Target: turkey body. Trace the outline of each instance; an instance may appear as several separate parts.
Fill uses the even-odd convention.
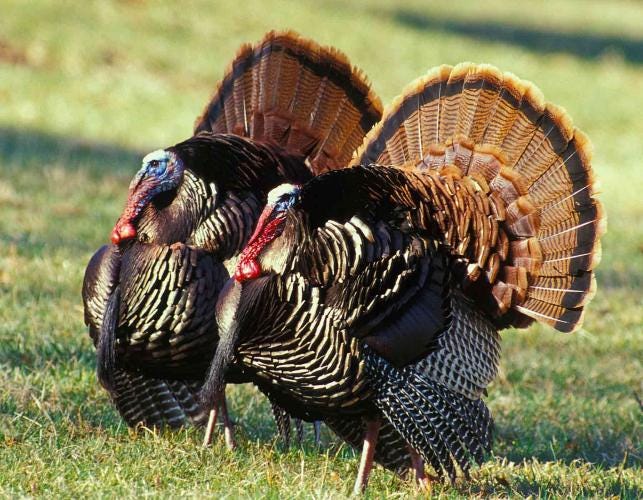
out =
[[[333,427],[333,417],[354,416],[386,422],[389,458],[406,445],[452,481],[460,468],[466,475],[472,461],[480,462],[491,444],[492,419],[481,397],[497,372],[500,353],[499,330],[507,326],[525,327],[536,319],[566,333],[580,327],[585,307],[595,292],[594,269],[600,257],[600,236],[604,229],[604,214],[595,194],[588,142],[561,109],[546,103],[535,86],[490,67],[466,64],[439,67],[413,84],[394,103],[383,120],[368,135],[355,167],[330,172],[300,185],[280,186],[271,193],[255,230],[240,257],[235,274],[218,299],[220,341],[203,392],[215,394],[230,363],[238,363],[302,405],[323,413]]]
[[[107,387],[116,406],[129,425],[178,426],[190,421],[201,424],[206,416],[198,403],[198,391],[217,345],[216,300],[237,255],[247,241],[269,189],[283,182],[305,182],[317,174],[347,164],[369,128],[381,117],[381,105],[360,72],[352,67],[341,53],[300,38],[295,33],[269,33],[258,45],[242,47],[195,126],[195,136],[170,148],[149,154],[131,184],[127,204],[112,233],[112,245],[99,248],[87,267],[83,288],[85,319],[97,350],[99,379]],[[228,382],[249,382],[248,375],[240,370],[228,376]]]
[[[409,304],[409,313],[418,315],[417,321],[427,321],[426,329],[419,329],[403,314],[388,325],[391,335],[417,332],[420,349],[430,350],[448,317],[448,308],[442,289],[447,276],[445,262],[437,257],[434,247],[423,255],[421,248],[431,244],[420,238],[410,238],[397,231],[385,231],[382,227],[381,236],[392,242],[388,247],[373,245],[370,249],[374,266],[365,265],[358,282],[377,288],[361,295],[361,291],[331,284],[321,286],[295,273],[284,280],[281,275],[270,275],[240,284],[234,280],[231,285],[240,291],[240,307],[235,327],[244,332],[253,332],[249,342],[239,337],[238,356],[241,364],[249,366],[261,377],[274,383],[276,387],[288,387],[288,392],[322,412],[363,413],[371,396],[359,347],[360,343],[379,340],[370,337],[370,331],[379,321],[378,315],[386,315],[388,308],[398,310],[406,304],[388,300],[387,293],[395,287],[400,277],[401,266],[408,263],[411,270],[402,277],[405,287],[420,289],[427,301],[435,303],[428,311],[416,310]],[[365,314],[356,325],[346,313],[370,304],[371,319]],[[253,302],[255,296],[278,298],[278,306],[271,302]],[[225,289],[219,307],[226,307],[226,295],[234,296],[236,290]],[[418,357],[417,351],[400,355]],[[393,256],[386,259],[381,258],[384,251]],[[320,275],[327,269],[318,269]],[[436,257],[432,263],[430,255]]]
[[[452,269],[458,266],[438,242],[430,228],[419,226],[418,220],[428,220],[417,190],[415,202],[390,200],[385,186],[405,187],[405,172],[383,167],[347,169],[341,176],[325,175],[303,186],[298,196],[300,205],[285,214],[283,233],[259,255],[259,264],[266,274],[255,279],[230,281],[220,295],[217,307],[222,341],[235,343],[235,361],[270,386],[271,392],[292,398],[298,406],[329,420],[351,418],[368,421],[381,417],[380,403],[392,399],[380,395],[389,391],[399,397],[405,387],[415,387],[431,379],[431,384],[407,398],[434,398],[414,405],[405,400],[397,410],[416,414],[403,422],[420,422],[429,418],[446,429],[442,436],[429,432],[426,425],[415,435],[420,442],[410,443],[416,449],[435,449],[437,454],[425,454],[440,475],[445,471],[455,479],[455,462],[466,472],[470,455],[480,460],[490,444],[491,416],[479,397],[497,371],[500,348],[496,329],[453,284]],[[405,443],[411,441],[410,430],[400,434],[395,418],[389,422],[398,433],[391,433],[377,460],[396,470],[409,461]],[[368,205],[360,196],[366,190],[382,198]],[[332,193],[329,204],[320,204],[316,192]],[[402,367],[411,367],[394,383],[382,374],[398,375]],[[379,215],[388,212],[393,204],[397,204],[393,216],[380,220]],[[332,214],[332,223],[318,219],[319,213]],[[395,450],[400,461],[388,457]],[[420,209],[414,212],[407,210],[412,204]],[[418,376],[420,381],[411,383],[410,376]],[[407,229],[413,222],[420,230]],[[203,391],[212,390],[208,380]],[[297,411],[295,407],[284,406],[289,411]],[[244,253],[238,265],[243,266]]]

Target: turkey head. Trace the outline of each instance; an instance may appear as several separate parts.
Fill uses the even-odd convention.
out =
[[[227,240],[227,234],[243,228],[224,227],[220,224],[204,224],[231,196],[236,204],[242,204],[249,200],[253,206],[264,201],[268,190],[287,178],[303,182],[312,176],[299,156],[287,153],[274,144],[265,144],[233,135],[202,132],[195,136],[172,147],[151,153],[144,158],[142,167],[132,180],[126,205],[112,232],[111,239],[114,244],[120,244],[133,239],[146,243],[167,244],[186,242],[201,246],[202,240],[210,242]],[[214,252],[218,248],[206,248]]]
[[[269,192],[267,204],[258,221],[255,229],[240,257],[234,276],[236,281],[241,282],[256,279],[266,271],[272,270],[277,272],[282,271],[295,242],[289,237],[280,238],[287,224],[288,213],[297,203],[300,190],[300,185],[283,184]]]
[[[118,220],[111,234],[111,240],[113,244],[118,245],[123,241],[135,238],[138,234],[135,225],[144,209],[158,196],[175,191],[182,182],[185,168],[184,164],[175,152],[167,150],[158,150],[146,155],[143,159],[142,166],[130,183],[128,197],[124,211]]]

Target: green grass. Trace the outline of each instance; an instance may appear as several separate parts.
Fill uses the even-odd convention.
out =
[[[228,454],[219,440],[211,451],[199,447],[200,431],[188,430],[173,434],[130,434],[95,381],[93,349],[83,327],[80,291],[83,270],[93,250],[105,242],[123,204],[129,179],[138,168],[141,153],[187,138],[194,120],[240,42],[257,40],[268,29],[289,27],[343,50],[368,74],[385,102],[433,65],[470,60],[491,63],[538,83],[548,100],[564,105],[595,145],[594,168],[603,182],[603,198],[609,218],[609,231],[603,241],[603,261],[598,270],[599,291],[588,311],[583,332],[565,336],[540,327],[505,334],[501,374],[490,388],[488,402],[496,418],[498,433],[491,460],[473,472],[471,482],[433,488],[439,495],[636,496],[642,495],[641,446],[642,347],[643,319],[643,119],[643,37],[643,6],[630,1],[452,2],[323,1],[182,2],[180,9],[162,1],[73,2],[3,0],[0,19],[0,496],[195,496],[340,497],[349,494],[359,458],[325,432],[323,446],[283,451],[273,439],[273,426],[265,400],[249,387],[232,388],[232,411],[239,424],[240,449]],[[414,495],[413,485],[377,468],[368,491],[373,497]]]

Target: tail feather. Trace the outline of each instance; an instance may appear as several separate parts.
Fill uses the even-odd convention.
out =
[[[544,98],[539,89],[528,83],[516,79],[511,82],[519,85],[522,96],[515,115],[514,120],[499,148],[506,157],[508,165],[514,165],[517,159],[521,157],[532,138],[538,127],[538,121],[542,114],[544,106]]]
[[[454,254],[464,256],[469,250],[466,277],[470,283],[482,278],[489,286],[471,288],[476,293],[482,293],[496,305],[493,311],[499,325],[525,326],[535,319],[549,324],[560,331],[571,331],[581,326],[584,306],[592,299],[595,289],[593,271],[600,259],[600,236],[605,232],[605,213],[596,197],[597,189],[591,166],[591,148],[585,135],[573,126],[570,118],[562,108],[546,102],[541,92],[532,84],[487,65],[464,63],[454,67],[440,66],[410,85],[394,102],[383,119],[368,135],[354,162],[364,164],[377,163],[409,168],[452,186],[459,182],[455,195],[447,190],[439,203],[451,203],[450,197],[460,198],[457,189],[486,194],[487,198],[476,200],[478,213],[456,225],[459,235],[448,235]],[[475,225],[475,238],[464,237],[470,222]]]
[[[381,101],[371,90],[368,82],[360,70],[352,67],[345,55],[335,49],[321,46],[290,31],[269,33],[256,45],[243,45],[204,111],[195,124],[195,134],[199,132],[232,133],[255,139],[276,143],[292,153],[305,155],[314,174],[345,166],[350,160],[366,133],[381,118]]]
[[[464,474],[468,474],[471,462],[481,463],[485,453],[490,450],[492,422],[488,409],[480,399],[472,400],[447,388],[440,384],[425,377],[412,365],[399,371],[367,348],[365,352],[367,371],[376,383],[375,403],[393,427],[427,462],[431,464],[439,476],[443,476],[443,470],[453,482],[457,474],[456,465]]]
[[[111,396],[117,409],[130,428],[141,425],[150,428],[178,428],[189,423],[199,426],[204,425],[207,420],[207,416],[197,403],[196,394],[196,388],[191,386],[192,382],[176,381],[168,381],[150,378],[143,374],[134,374],[121,370],[116,370],[114,389]]]
[[[463,96],[462,91],[464,80],[469,69],[467,65],[463,64],[455,67],[450,72],[444,88],[444,95],[441,102],[440,127],[439,130],[439,140],[443,142],[455,134],[461,107],[460,105]]]
[[[492,66],[486,65],[479,65],[480,73],[474,71],[468,75],[464,85],[468,92],[469,98],[467,101],[471,103],[471,108],[474,108],[474,112],[466,111],[466,107],[462,112],[457,133],[470,138],[473,142],[478,143],[483,142],[483,137],[491,122],[494,112],[497,108],[500,97],[500,92],[502,88],[502,73]],[[475,98],[475,106],[473,103]]]

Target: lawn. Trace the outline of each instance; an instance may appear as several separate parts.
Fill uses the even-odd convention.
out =
[[[490,461],[473,471],[471,482],[434,486],[435,495],[608,496],[639,497],[643,494],[641,409],[643,344],[643,33],[643,5],[633,1],[553,1],[422,2],[310,0],[169,3],[139,0],[89,2],[0,0],[0,419],[0,496],[189,496],[342,497],[350,493],[359,457],[325,432],[320,450],[311,444],[284,451],[276,440],[266,401],[250,387],[234,387],[230,393],[241,446],[229,454],[219,439],[211,450],[200,448],[201,431],[190,429],[175,433],[129,433],[95,379],[93,350],[83,323],[80,290],[84,268],[92,252],[105,241],[124,203],[127,186],[144,153],[185,139],[223,70],[241,42],[258,40],[269,28],[289,28],[345,51],[370,77],[377,92],[388,103],[407,83],[434,65],[470,60],[490,63],[537,83],[548,100],[564,106],[595,144],[594,167],[600,178],[609,224],[597,277],[599,288],[582,331],[567,336],[542,327],[504,332],[502,372],[490,388],[488,402],[497,422],[497,438]],[[415,487],[378,467],[373,474],[369,494],[375,497],[417,495]]]

